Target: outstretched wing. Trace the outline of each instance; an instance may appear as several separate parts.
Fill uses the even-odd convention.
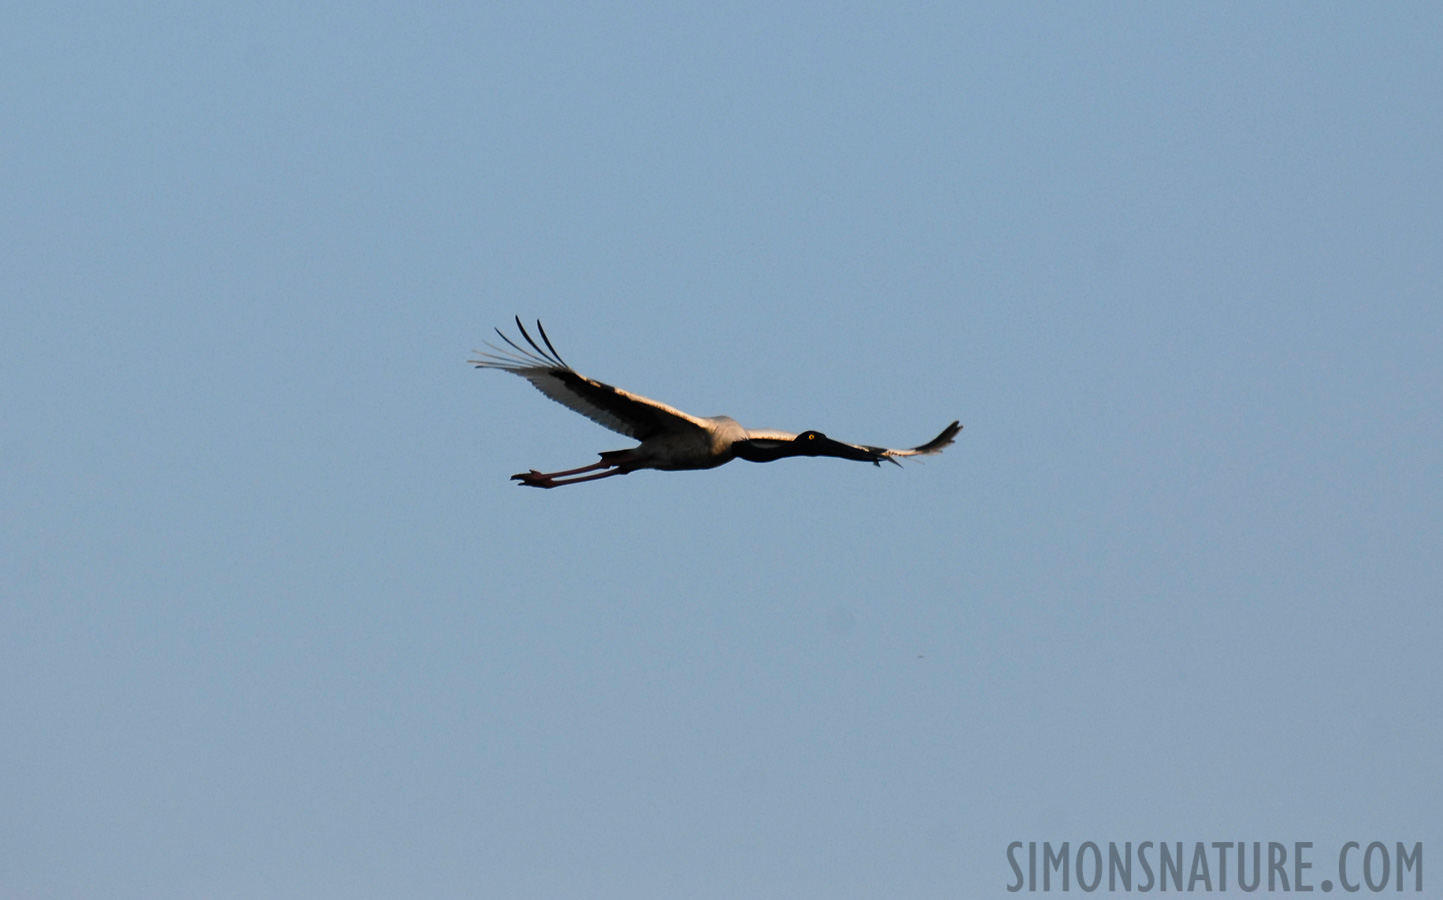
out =
[[[932,440],[913,448],[905,449],[892,449],[853,444],[878,455],[877,465],[882,458],[899,466],[897,459],[900,458],[940,454],[947,447],[953,444],[955,436],[963,429],[959,421],[954,421]]]
[[[545,349],[533,339],[517,316],[516,322],[521,335],[530,348],[522,347],[497,329],[497,333],[509,349],[486,343],[490,351],[473,351],[478,357],[468,361],[478,368],[492,368],[514,373],[524,378],[548,397],[609,429],[641,441],[660,433],[694,428],[705,430],[705,422],[667,405],[581,375],[563,361],[553,347],[539,321],[536,325]]]

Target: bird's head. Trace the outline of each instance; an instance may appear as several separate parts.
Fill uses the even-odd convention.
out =
[[[877,463],[886,458],[880,451],[832,440],[819,431],[809,430],[789,439],[755,438],[738,442],[732,446],[738,457],[755,462],[765,462],[791,456],[826,456]]]
[[[797,455],[817,456],[832,455],[829,451],[833,446],[840,446],[839,442],[833,441],[820,431],[808,430],[795,437],[792,442],[793,452]]]
[[[796,455],[817,456],[829,456],[861,461],[879,462],[883,458],[881,454],[868,448],[832,440],[821,432],[809,430],[797,436],[793,441]]]

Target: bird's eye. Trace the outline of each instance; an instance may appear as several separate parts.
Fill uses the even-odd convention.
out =
[[[813,440],[817,437],[815,433],[810,433],[810,431],[807,435],[807,439],[809,440]]]

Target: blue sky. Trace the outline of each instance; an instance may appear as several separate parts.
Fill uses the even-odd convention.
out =
[[[1433,873],[1443,798],[1441,419],[1443,388],[1443,15],[1435,4],[525,5],[49,3],[10,10],[0,31],[0,722],[0,898],[1006,897],[1008,841],[1315,841],[1318,882],[1344,841],[1422,841]],[[467,368],[468,352],[516,314],[540,320],[579,371],[700,414],[886,446],[916,445],[956,418],[967,427],[946,455],[900,470],[825,459],[628,476],[553,492],[518,489],[511,472],[576,467],[631,443],[550,402],[518,378]]]

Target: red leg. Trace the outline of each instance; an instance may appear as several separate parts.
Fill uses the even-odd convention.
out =
[[[521,485],[542,488],[548,488],[594,480],[620,474],[627,474],[632,470],[624,462],[617,460],[603,460],[596,463],[578,468],[550,473],[542,473],[535,470],[511,476],[512,480],[518,481]],[[600,469],[607,469],[611,470],[583,477],[557,481],[556,479],[594,471]]]
[[[611,476],[628,474],[632,470],[620,467],[595,474],[559,481],[545,475],[530,475],[520,480],[520,485],[542,488],[551,488],[606,478]]]
[[[619,463],[603,460],[596,463],[578,468],[550,473],[541,473],[536,470],[531,470],[527,473],[512,475],[511,479],[525,482],[531,480],[546,480],[578,474],[619,465]]]

